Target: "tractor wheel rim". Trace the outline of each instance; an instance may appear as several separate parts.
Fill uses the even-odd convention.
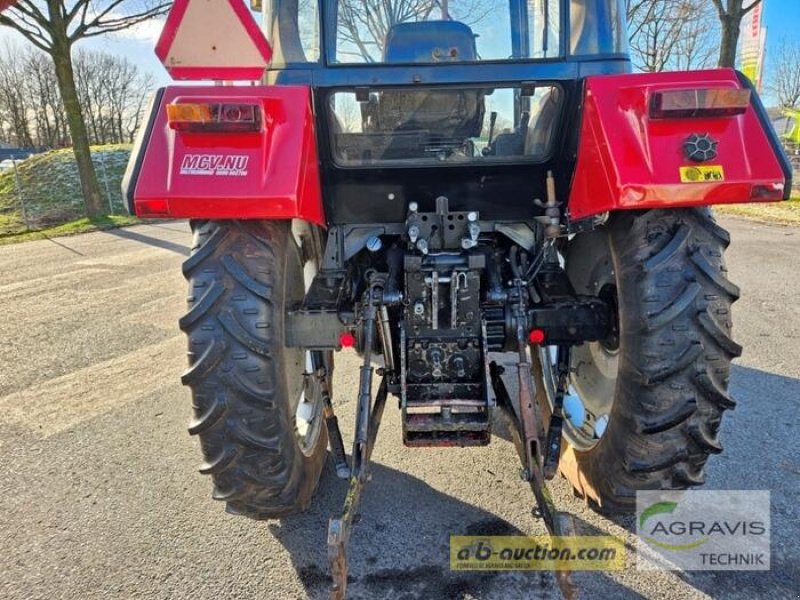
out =
[[[314,363],[311,351],[304,351],[305,385],[302,386],[295,413],[295,425],[299,442],[300,448],[304,455],[309,456],[314,452],[320,435],[323,422],[323,400],[318,386],[311,383],[314,376]],[[312,283],[318,271],[318,262],[313,259],[305,262],[303,268],[304,288],[307,293]]]
[[[296,429],[302,452],[307,455],[312,454],[316,446],[322,423],[322,399],[319,393],[308,394],[307,389],[316,390],[316,386],[304,385],[299,397],[295,414]],[[305,360],[306,380],[313,376],[313,361],[310,351],[305,351]]]
[[[611,352],[598,343],[590,343],[573,349],[568,387],[563,403],[565,420],[564,435],[571,445],[580,450],[588,450],[595,446],[606,431],[614,400],[619,360],[618,353]],[[551,411],[554,405],[556,389],[556,346],[540,348],[539,355],[544,376],[544,389]]]
[[[600,441],[608,426],[616,393],[620,355],[618,338],[576,346],[572,348],[567,392],[564,397],[564,424],[563,435],[572,446],[581,451],[590,450]],[[551,413],[554,407],[557,379],[557,346],[541,346],[538,353],[543,375],[543,387]],[[597,268],[603,265],[599,262],[592,271],[592,287],[576,291],[590,295],[595,295],[616,300],[616,279],[613,266],[609,263],[607,268]],[[604,249],[599,248],[595,256],[602,257]]]

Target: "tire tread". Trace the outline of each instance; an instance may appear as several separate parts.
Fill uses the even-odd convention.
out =
[[[282,346],[284,286],[298,275],[290,270],[300,259],[291,255],[294,244],[288,223],[279,222],[195,221],[192,225],[194,235],[193,254],[184,262],[183,271],[189,283],[188,311],[180,320],[181,329],[188,335],[189,367],[181,379],[192,391],[195,417],[189,428],[190,434],[199,436],[204,459],[199,472],[211,476],[214,483],[213,498],[225,502],[227,512],[259,519],[279,517],[303,510],[309,506],[326,458],[327,435],[323,426],[316,446],[309,455],[303,454],[297,441],[289,395],[290,383],[283,367],[287,350]]]
[[[618,274],[621,340],[620,378],[609,425],[603,438],[592,450],[575,451],[577,471],[564,473],[582,497],[604,513],[629,512],[635,507],[635,490],[685,489],[705,482],[704,469],[709,456],[723,451],[717,431],[724,412],[737,405],[727,390],[731,361],[743,351],[731,336],[730,307],[739,298],[740,289],[728,280],[723,256],[731,237],[715,222],[707,209],[650,210],[613,216],[607,228]]]

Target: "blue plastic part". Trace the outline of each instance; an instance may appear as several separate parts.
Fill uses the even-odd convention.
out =
[[[597,418],[595,425],[595,431],[594,433],[596,438],[599,439],[603,436],[607,428],[609,421],[609,417],[606,415],[602,415]]]
[[[384,59],[385,63],[409,63],[424,64],[429,63],[473,61],[477,59],[477,52],[474,33],[468,25],[455,21],[438,20],[400,23],[393,26],[386,37]]]
[[[580,398],[576,395],[567,395],[564,399],[563,408],[565,415],[575,428],[579,428],[583,427],[585,420],[585,408]]]

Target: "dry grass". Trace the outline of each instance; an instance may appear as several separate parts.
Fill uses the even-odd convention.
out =
[[[137,224],[138,220],[131,216],[111,215],[91,219],[85,218],[75,220],[59,225],[35,231],[23,231],[18,233],[0,234],[0,246],[28,241],[73,235],[95,231],[125,227]]]
[[[791,201],[778,203],[744,204],[720,205],[715,207],[715,212],[722,214],[739,216],[767,223],[775,223],[791,225],[800,225],[800,197],[795,197]]]
[[[16,170],[9,169],[0,173],[0,234],[11,234],[24,233],[29,230],[40,230],[74,221],[86,215],[76,162],[72,149],[61,149],[37,155],[19,163]],[[130,154],[130,145],[92,146],[92,154],[101,191],[105,195],[104,204],[113,214],[123,214],[125,210],[121,193],[121,182]],[[26,206],[23,215],[21,203]]]

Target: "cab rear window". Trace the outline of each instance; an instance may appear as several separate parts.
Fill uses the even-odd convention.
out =
[[[331,140],[336,162],[343,166],[383,165],[388,163],[453,164],[476,162],[543,161],[550,156],[561,112],[562,92],[558,86],[543,86],[523,95],[522,88],[443,87],[371,90],[366,95],[348,91],[338,91],[330,95]]]

